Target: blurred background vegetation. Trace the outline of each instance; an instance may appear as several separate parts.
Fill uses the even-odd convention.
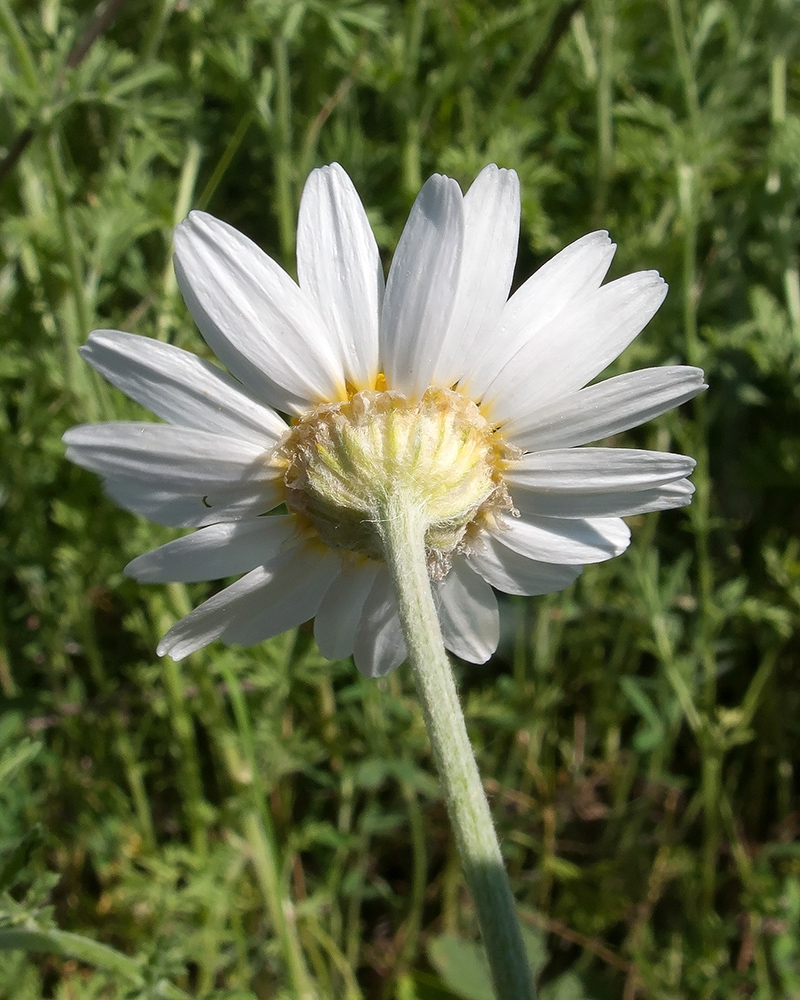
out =
[[[174,285],[170,232],[192,207],[205,208],[243,230],[291,271],[298,194],[311,167],[338,159],[359,188],[387,262],[420,182],[437,169],[468,185],[487,161],[515,168],[522,178],[523,220],[518,279],[591,228],[608,228],[620,247],[611,275],[657,267],[672,286],[666,305],[612,371],[683,361],[704,366],[711,388],[704,397],[615,443],[687,451],[698,458],[696,499],[688,510],[631,519],[634,541],[626,556],[589,569],[572,589],[549,598],[505,600],[501,649],[486,667],[458,667],[460,687],[536,968],[548,1000],[800,998],[800,861],[797,756],[800,733],[800,285],[797,254],[800,177],[800,8],[794,0],[164,0],[116,0],[96,10],[82,0],[0,0],[0,395],[0,886],[0,997],[10,1000],[123,998],[489,1000],[473,920],[409,678],[402,669],[383,682],[365,682],[350,663],[322,661],[307,627],[246,652],[215,647],[178,665],[155,658],[156,639],[210,587],[140,588],[120,575],[126,561],[170,536],[106,501],[95,477],[65,464],[60,436],[70,424],[142,414],[94,376],[75,351],[95,326],[130,330],[205,351]]]

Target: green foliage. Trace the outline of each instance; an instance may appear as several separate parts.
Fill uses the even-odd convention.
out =
[[[0,145],[20,155],[0,176],[0,306],[4,315],[0,361],[0,594],[0,926],[31,950],[0,950],[0,998],[18,1000],[190,996],[224,1000],[303,996],[303,981],[318,998],[428,1000],[487,995],[476,971],[466,993],[455,978],[477,963],[474,923],[432,771],[421,719],[405,672],[369,684],[347,662],[325,663],[305,628],[248,651],[212,649],[179,666],[155,660],[156,639],[210,588],[138,588],[120,575],[125,562],[170,535],[112,507],[93,477],[64,463],[60,434],[73,423],[141,415],[89,371],[75,352],[94,326],[132,330],[203,351],[170,269],[171,228],[195,206],[240,227],[291,270],[297,202],[309,169],[337,158],[354,178],[388,261],[419,183],[437,169],[468,183],[489,160],[518,169],[524,196],[519,278],[584,231],[607,227],[619,244],[615,273],[657,267],[672,285],[667,303],[615,370],[684,361],[706,367],[710,393],[619,442],[688,452],[698,458],[696,502],[687,511],[631,519],[635,543],[624,557],[593,568],[565,595],[504,602],[504,643],[490,666],[460,671],[461,689],[518,900],[537,928],[543,998],[792,999],[800,993],[800,862],[797,809],[800,430],[800,25],[793,0],[600,0],[561,4],[554,0],[272,0],[124,3],[94,37],[88,5],[0,0]]]

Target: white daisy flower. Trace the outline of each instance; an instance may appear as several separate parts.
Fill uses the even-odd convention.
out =
[[[405,659],[406,651],[376,522],[387,494],[399,487],[425,510],[426,550],[445,646],[467,661],[484,662],[495,650],[500,630],[496,590],[536,596],[569,586],[585,566],[623,553],[631,538],[623,516],[687,505],[691,498],[692,458],[650,451],[579,446],[625,431],[690,399],[704,388],[702,370],[683,366],[645,369],[587,386],[639,334],[663,301],[668,286],[655,271],[638,272],[602,285],[615,249],[606,232],[591,233],[567,247],[509,296],[518,244],[520,205],[517,175],[493,165],[483,170],[465,196],[453,179],[436,174],[422,187],[403,232],[385,286],[379,252],[360,199],[345,171],[335,163],[311,173],[301,200],[297,244],[298,284],[243,234],[207,214],[194,211],[175,233],[175,266],[182,294],[204,338],[231,374],[172,345],[118,331],[94,331],[81,354],[109,381],[168,423],[84,424],[64,435],[69,459],[101,475],[108,493],[120,505],[162,524],[199,530],[133,560],[125,570],[140,582],[201,581],[245,574],[176,623],[157,648],[177,660],[215,641],[252,645],[314,617],[318,648],[329,658],[353,657],[365,676],[385,676]]]

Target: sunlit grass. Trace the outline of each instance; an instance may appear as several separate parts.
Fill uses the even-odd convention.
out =
[[[128,2],[95,33],[84,7],[0,1],[0,144],[20,157],[0,174],[1,440],[0,489],[0,852],[0,950],[25,926],[33,952],[0,951],[0,997],[11,1000],[194,996],[229,1000],[302,996],[420,1000],[487,996],[471,944],[476,932],[409,676],[368,683],[349,662],[326,663],[305,628],[248,651],[211,648],[178,666],[153,654],[159,636],[209,588],[139,587],[121,577],[123,565],[170,534],[120,511],[104,498],[94,477],[64,463],[60,434],[77,421],[142,417],[134,406],[94,377],[75,352],[93,326],[131,330],[202,351],[171,272],[171,228],[193,207],[203,207],[246,232],[291,270],[297,201],[309,168],[337,159],[354,178],[388,261],[419,182],[438,169],[468,184],[490,160],[519,171],[524,199],[520,276],[590,228],[607,228],[620,247],[611,275],[657,267],[672,286],[666,304],[616,369],[686,361],[706,368],[710,393],[623,441],[697,456],[697,498],[686,511],[630,519],[635,541],[625,557],[591,569],[564,595],[504,603],[502,647],[487,667],[459,667],[460,688],[534,960],[552,999],[795,998],[800,994],[800,822],[795,771],[800,725],[797,630],[800,623],[800,283],[798,276],[800,25],[793,2],[477,2]]]

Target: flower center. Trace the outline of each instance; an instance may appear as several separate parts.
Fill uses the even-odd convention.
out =
[[[418,402],[393,391],[366,390],[355,393],[347,402],[321,405],[298,420],[285,439],[276,457],[285,467],[286,505],[311,526],[325,544],[376,559],[383,558],[377,523],[399,502],[415,505],[426,526],[425,541],[431,575],[438,579],[447,574],[452,553],[464,548],[468,528],[495,512],[512,507],[501,473],[510,450],[492,430],[475,404],[455,391],[430,387]]]

